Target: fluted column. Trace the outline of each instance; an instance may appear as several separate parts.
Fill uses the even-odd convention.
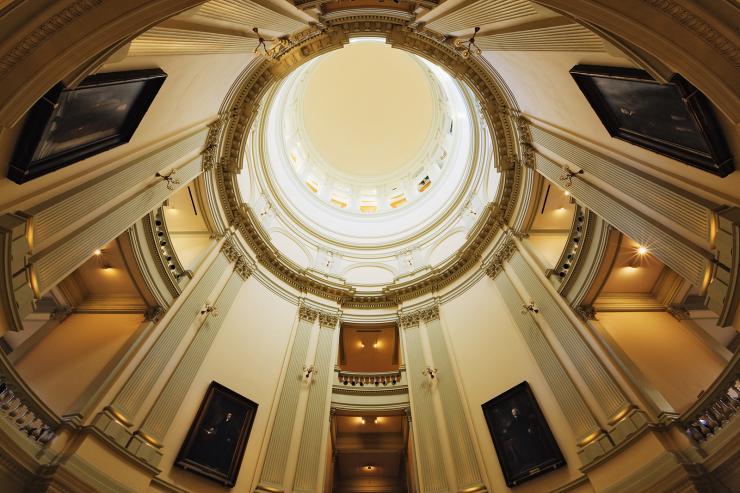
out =
[[[205,304],[229,265],[229,259],[220,252],[209,265],[205,266],[203,275],[194,281],[194,287],[185,295],[181,303],[175,303],[171,308],[174,314],[167,320],[158,337],[105,411],[97,416],[94,424],[123,447],[127,444],[130,434],[125,428],[132,425],[144,402],[161,376],[162,372],[176,351],[187,331],[199,315]]]
[[[319,493],[320,479],[323,474],[326,454],[320,452],[327,442],[328,431],[329,397],[331,386],[333,370],[333,357],[337,351],[335,342],[338,342],[335,329],[338,322],[338,316],[319,312],[319,331],[316,352],[313,364],[314,371],[311,375],[311,385],[309,392],[298,456],[298,462],[292,491],[303,493]]]
[[[450,491],[445,469],[444,461],[440,445],[431,386],[423,372],[427,366],[422,345],[422,338],[420,326],[420,311],[410,314],[401,316],[400,320],[406,353],[406,362],[413,419],[415,452],[421,491],[428,493],[441,493]]]
[[[605,416],[611,419],[630,405],[629,401],[616,382],[586,343],[573,322],[553,298],[552,294],[547,290],[537,275],[521,254],[515,254],[509,264],[513,272],[527,291],[539,312],[539,316],[547,322],[558,341],[568,356],[580,372],[587,386],[594,396]]]
[[[30,217],[33,230],[31,246],[33,253],[30,259],[32,278],[32,285],[37,296],[44,293],[89,258],[94,250],[115,238],[150,211],[159,205],[178,188],[184,186],[202,171],[201,152],[209,129],[205,128],[163,148],[118,167],[116,171],[90,183],[85,184],[59,199],[42,204],[26,212]],[[165,169],[172,170],[164,173],[171,178],[167,180],[155,174]]]
[[[131,452],[157,467],[162,456],[161,448],[164,443],[164,439],[177,412],[191,384],[219,331],[225,317],[233,303],[248,274],[243,271],[234,270],[230,276],[214,304],[214,310],[205,314],[205,319],[152,407],[138,431],[133,436],[127,447]]]
[[[438,371],[437,384],[443,411],[443,416],[450,440],[450,446],[452,454],[458,491],[481,491],[485,490],[464,408],[463,398],[457,384],[453,366],[439,316],[439,307],[426,312],[422,320],[425,324],[433,361],[435,367]]]
[[[579,457],[584,466],[611,448],[611,444],[593,415],[591,411],[539,326],[529,312],[523,314],[518,308],[524,303],[508,276],[504,274],[494,276],[495,285],[504,300],[515,323],[547,382],[567,420],[576,439]]]
[[[643,176],[608,158],[537,127],[531,126],[532,139],[536,152],[530,163],[551,182],[567,185],[569,192],[578,202],[594,212],[620,231],[640,243],[648,246],[653,254],[666,265],[696,286],[701,286],[709,269],[711,254],[707,249],[711,235],[713,217],[712,204],[694,197],[674,191],[655,178]],[[659,214],[655,217],[646,215],[642,207]],[[566,173],[579,171],[585,171],[565,179]],[[612,190],[618,190],[622,196],[616,196]]]
[[[299,320],[278,402],[276,406],[275,416],[269,438],[258,484],[256,490],[272,493],[285,490],[284,483],[288,456],[291,445],[291,440],[298,410],[298,406],[311,333],[314,322],[318,316],[317,312],[301,305],[298,316]]]

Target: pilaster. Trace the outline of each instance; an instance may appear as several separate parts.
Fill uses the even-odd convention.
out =
[[[420,322],[422,318],[422,310],[406,314],[401,314],[399,318],[406,355],[407,374],[409,379],[409,388],[413,419],[415,453],[420,484],[420,491],[431,493],[441,493],[450,491],[442,451],[439,445],[437,424],[430,380],[433,374],[423,374],[427,367],[423,349]]]
[[[575,324],[556,301],[553,294],[545,288],[546,279],[542,281],[522,254],[518,253],[512,257],[509,265],[529,295],[536,308],[535,317],[546,322],[565,353],[577,369],[607,420],[610,424],[624,415],[625,410],[633,406],[612,376],[602,364],[583,338]]]
[[[286,491],[286,487],[284,483],[287,465],[287,458],[290,449],[294,425],[298,411],[298,404],[304,376],[304,367],[308,352],[312,327],[318,315],[316,311],[302,304],[298,311],[299,320],[279,398],[276,407],[274,420],[267,443],[266,452],[256,490],[271,493]]]
[[[438,307],[434,308],[438,308],[423,318],[426,328],[434,365],[438,371],[437,384],[444,416],[444,420],[449,436],[453,437],[450,442],[458,490],[467,491],[485,491],[485,487],[477,460],[471,433],[465,413],[463,398],[457,383],[454,369],[440,319]]]
[[[565,183],[570,193],[578,202],[594,212],[620,231],[642,244],[649,245],[652,253],[665,264],[696,286],[702,286],[708,271],[710,254],[702,249],[693,242],[679,236],[674,227],[661,224],[653,218],[649,218],[637,210],[595,186],[588,173],[574,176],[564,182],[560,179],[565,176],[563,167],[538,151],[536,155],[536,170],[553,183]],[[710,213],[706,207],[702,207],[696,213],[694,233],[703,230],[708,220],[705,216]],[[640,188],[636,184],[631,199],[634,203],[640,203],[651,193],[652,187]],[[670,210],[663,210],[666,214],[670,213],[672,222],[680,220],[681,205],[690,206],[690,204],[671,204]],[[617,181],[629,178],[625,172],[619,173],[612,179]],[[586,162],[579,159],[577,161],[587,167]],[[687,210],[687,220],[692,217]],[[705,233],[704,237],[705,241],[709,233]],[[606,171],[599,170],[595,173],[601,173]],[[640,180],[641,186],[646,184]]]
[[[563,412],[568,417],[568,421],[579,446],[578,454],[584,466],[609,450],[612,446],[577,388],[537,323],[528,311],[517,310],[524,303],[508,275],[498,275],[494,281],[507,306],[513,319]]]
[[[310,385],[306,410],[301,437],[298,456],[298,462],[292,491],[303,493],[319,493],[325,458],[327,454],[319,452],[326,446],[328,433],[328,419],[331,387],[333,372],[333,358],[336,353],[336,344],[338,340],[335,329],[338,323],[338,314],[319,311],[318,315],[319,325],[319,332],[316,352],[310,376]]]
[[[132,452],[152,465],[157,467],[162,456],[161,449],[170,426],[191,384],[219,331],[225,317],[232,305],[244,281],[239,272],[233,271],[213,306],[214,310],[204,313],[206,317],[139,429],[132,438],[127,447]]]
[[[142,405],[161,376],[163,370],[172,357],[188,329],[196,318],[228,266],[229,262],[225,256],[219,253],[211,264],[207,266],[203,275],[195,281],[195,286],[185,297],[181,304],[176,303],[173,307],[174,315],[168,320],[153,344],[106,410],[96,418],[95,425],[118,443],[125,446],[128,439],[127,427],[131,426]]]

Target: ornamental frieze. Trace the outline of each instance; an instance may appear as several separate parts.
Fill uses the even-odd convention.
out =
[[[204,166],[214,166],[215,182],[228,221],[240,231],[258,261],[273,274],[297,290],[326,298],[348,307],[373,308],[397,306],[400,302],[443,288],[458,279],[476,265],[485,249],[501,230],[500,225],[513,215],[521,184],[521,142],[528,139],[525,129],[514,117],[511,102],[502,88],[503,82],[493,68],[481,57],[463,57],[449,40],[441,41],[438,33],[421,28],[410,28],[411,22],[387,11],[372,12],[354,11],[326,19],[323,26],[315,25],[283,42],[268,56],[255,58],[240,76],[229,100],[223,105],[222,118],[211,126],[204,156]],[[500,171],[502,183],[496,200],[478,220],[464,245],[447,261],[414,280],[389,284],[380,290],[358,293],[352,285],[319,275],[294,263],[275,248],[252,210],[243,203],[236,178],[243,161],[244,139],[255,120],[261,100],[270,88],[293,70],[307,61],[346,44],[350,34],[384,34],[392,46],[434,61],[465,82],[477,96],[489,130],[495,143],[494,162]]]

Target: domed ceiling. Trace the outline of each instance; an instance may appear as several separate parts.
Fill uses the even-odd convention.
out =
[[[429,59],[391,45],[386,34],[349,34],[348,38],[291,69],[265,90],[242,146],[242,163],[233,179],[241,199],[240,212],[250,229],[244,234],[278,276],[290,275],[291,282],[328,286],[332,293],[359,299],[391,301],[390,291],[444,277],[470,263],[470,253],[495,230],[496,204],[511,191],[502,192],[503,179],[493,161],[497,153],[485,110],[469,85]]]
[[[379,38],[378,42],[356,42],[323,57],[310,72],[298,100],[303,107],[298,116],[305,130],[308,146],[338,173],[350,179],[359,178],[364,182],[396,174],[408,167],[423,150],[433,136],[434,95],[426,69],[415,56],[392,48]]]

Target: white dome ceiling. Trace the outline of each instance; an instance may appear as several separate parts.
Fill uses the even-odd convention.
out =
[[[357,42],[323,56],[307,74],[305,83],[297,95],[302,108],[298,115],[307,137],[307,145],[339,174],[349,177],[360,177],[372,180],[396,174],[417,159],[433,136],[434,95],[426,69],[415,56],[391,47],[381,42]]]
[[[245,162],[238,180],[242,196],[278,251],[302,269],[310,269],[356,286],[360,277],[369,289],[441,264],[461,247],[485,206],[494,200],[498,190],[499,175],[492,163],[493,145],[478,103],[470,89],[438,66],[418,56],[389,46],[384,39],[353,38],[344,48],[324,54],[300,66],[267,93],[246,142]]]

